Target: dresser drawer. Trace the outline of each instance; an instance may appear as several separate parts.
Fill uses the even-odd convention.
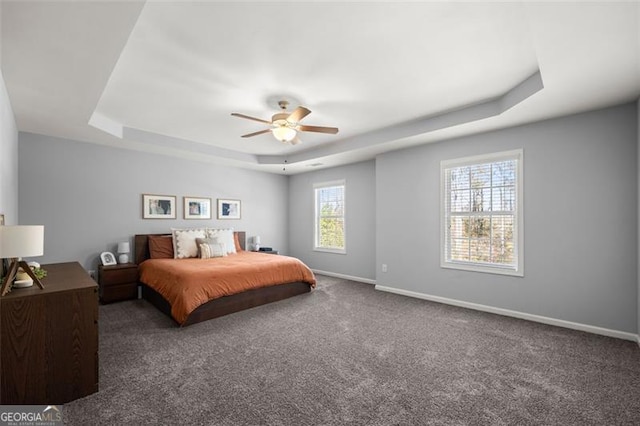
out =
[[[100,300],[104,303],[109,303],[119,301],[132,299],[136,299],[138,295],[138,286],[136,282],[132,283],[122,284],[109,285],[108,287],[101,287]]]
[[[101,269],[100,280],[100,286],[106,286],[130,283],[137,283],[138,279],[138,272],[137,267],[105,267]]]

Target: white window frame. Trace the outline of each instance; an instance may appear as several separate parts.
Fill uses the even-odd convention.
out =
[[[441,161],[441,267],[445,268],[524,277],[524,234],[523,183],[524,179],[523,170],[523,149],[512,150],[475,156]],[[449,252],[450,246],[448,230],[449,224],[448,204],[450,195],[446,175],[448,169],[466,166],[498,162],[507,160],[516,160],[516,209],[514,217],[514,254],[515,266],[486,263],[449,260]],[[481,212],[485,215],[491,215],[491,212]]]
[[[346,207],[347,196],[346,191],[346,180],[342,179],[328,182],[316,183],[313,186],[314,208],[314,242],[313,249],[314,251],[340,254],[346,254],[347,240]],[[318,198],[318,190],[338,186],[342,186],[343,190],[343,200],[344,204],[342,217],[343,221],[344,243],[343,248],[332,248],[319,246],[319,222],[320,216]]]

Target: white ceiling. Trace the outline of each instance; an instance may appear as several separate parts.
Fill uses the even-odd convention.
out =
[[[2,70],[19,130],[144,151],[287,174],[352,162],[369,159],[381,152],[623,103],[640,98],[640,3],[446,2],[239,2],[139,1],[117,2],[75,1],[2,1]],[[295,146],[279,143],[269,134],[243,139],[240,135],[264,129],[263,124],[230,116],[231,111],[267,119],[277,111],[276,100],[282,97],[297,100],[312,111],[303,124],[340,127],[338,135],[302,133],[303,144]]]

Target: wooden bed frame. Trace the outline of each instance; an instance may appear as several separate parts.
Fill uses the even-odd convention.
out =
[[[212,300],[198,307],[188,316],[186,321],[180,326],[186,326],[243,310],[310,292],[311,286],[305,282],[294,282],[255,289],[234,295]],[[140,281],[142,292],[142,297],[173,319],[171,312],[171,305],[163,296]],[[148,236],[168,236],[172,234],[139,234],[135,236],[134,245],[135,261],[138,265],[150,258],[148,244]],[[246,235],[245,231],[238,231],[238,238],[241,246],[244,250],[246,246]]]

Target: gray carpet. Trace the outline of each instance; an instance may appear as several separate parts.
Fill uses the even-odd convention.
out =
[[[65,423],[74,424],[307,425],[640,425],[640,350],[636,343],[528,322],[375,291],[370,285],[319,276],[318,289],[311,293],[181,329],[144,300],[130,301],[100,307],[100,392],[64,406]]]

